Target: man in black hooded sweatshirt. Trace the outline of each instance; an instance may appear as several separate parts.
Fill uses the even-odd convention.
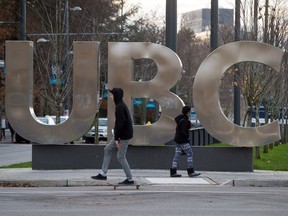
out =
[[[128,147],[128,142],[133,136],[133,127],[131,117],[128,109],[126,105],[123,100],[124,93],[121,88],[114,88],[111,90],[109,90],[110,94],[110,98],[114,101],[115,105],[115,117],[114,136],[108,144],[104,149],[104,155],[101,172],[97,176],[93,176],[90,178],[97,180],[107,180],[107,173],[113,151],[117,151],[117,158],[121,165],[126,175],[126,179],[118,184],[134,184],[129,164],[126,159],[126,155]]]
[[[190,141],[189,130],[191,127],[191,123],[189,119],[189,117],[191,109],[189,106],[184,106],[182,109],[182,114],[178,115],[175,119],[176,123],[177,123],[174,141],[175,141],[176,145],[175,150],[175,154],[172,163],[172,167],[170,170],[170,176],[173,177],[181,177],[181,175],[177,174],[177,170],[178,162],[183,151],[187,156],[187,172],[189,177],[193,177],[201,174],[199,173],[194,172],[193,163],[193,154],[192,149],[190,145]]]

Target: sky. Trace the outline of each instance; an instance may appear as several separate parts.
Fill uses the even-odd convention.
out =
[[[166,4],[166,0],[126,0],[127,3],[131,3],[139,5],[142,7],[141,11],[145,13],[147,13],[152,10],[155,11],[159,11],[159,13],[163,13],[163,15],[165,14]],[[211,0],[177,0],[177,6],[178,14],[179,14],[203,8],[210,8],[211,4]],[[219,4],[218,2],[220,8],[233,8],[235,0],[218,0]]]

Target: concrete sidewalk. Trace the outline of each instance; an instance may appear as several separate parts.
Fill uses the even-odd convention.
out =
[[[189,178],[185,170],[180,170],[177,172],[183,176],[180,178],[169,178],[169,170],[157,170],[135,169],[131,171],[135,180],[150,185],[200,185],[207,186],[211,185],[218,186],[249,186],[288,187],[288,172],[260,171],[257,170],[253,172],[200,172],[202,173],[199,177]],[[93,175],[97,175],[99,171],[94,169],[86,170],[43,170],[21,169],[0,169],[0,187],[3,186],[59,186],[63,187],[72,186],[95,186],[108,185],[108,182],[119,182],[125,180],[124,170],[118,169],[109,170],[107,181],[97,181],[90,178]],[[0,150],[0,163],[2,166],[19,162],[32,161],[31,145],[19,144],[13,144],[9,143],[10,139],[8,134],[6,134],[7,138],[8,139],[0,141]]]
[[[245,172],[201,172],[202,174],[198,177],[191,178],[187,177],[186,171],[182,170],[178,171],[179,174],[183,174],[181,178],[173,178],[169,177],[169,170],[132,170],[132,173],[136,182],[140,182],[144,184],[151,185],[201,185],[205,186],[209,185],[220,186],[245,186],[268,187],[288,187],[288,172],[263,171]],[[24,168],[26,169],[0,169],[0,186],[8,187],[10,186],[27,187],[31,186],[46,187],[54,187],[61,186],[59,187],[78,186],[104,186],[112,182],[119,182],[125,179],[125,176],[122,170],[109,170],[107,181],[99,180],[94,180],[90,178],[93,175],[97,175],[100,170],[34,170]]]

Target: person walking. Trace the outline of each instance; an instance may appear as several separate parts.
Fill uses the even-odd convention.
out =
[[[15,140],[15,132],[11,125],[9,121],[7,119],[7,125],[10,131],[11,137],[11,142],[14,142]]]
[[[175,154],[172,162],[172,166],[170,170],[170,176],[173,177],[181,177],[181,175],[177,174],[177,170],[178,164],[180,157],[182,154],[186,154],[187,158],[187,172],[189,177],[193,177],[198,176],[202,173],[197,173],[194,171],[193,164],[193,154],[192,149],[190,145],[190,141],[189,130],[191,127],[191,123],[189,119],[191,109],[190,106],[184,106],[182,109],[182,114],[178,115],[175,119],[176,123],[177,123],[175,135],[174,140],[176,144],[175,150]]]
[[[108,92],[110,92],[109,97],[114,101],[115,105],[115,119],[114,132],[114,136],[107,145],[104,149],[104,155],[101,172],[95,176],[91,176],[92,179],[97,180],[107,180],[107,175],[108,169],[111,159],[112,153],[117,150],[117,158],[123,169],[126,175],[126,179],[118,184],[134,184],[132,175],[129,164],[126,158],[126,155],[128,147],[129,140],[133,137],[133,129],[132,120],[128,109],[126,105],[123,100],[124,93],[123,89],[119,88],[114,88]]]
[[[2,139],[6,139],[6,135],[5,131],[7,127],[6,122],[6,118],[4,114],[1,119],[1,137]]]

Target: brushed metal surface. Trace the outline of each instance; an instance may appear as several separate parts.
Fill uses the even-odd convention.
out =
[[[267,125],[256,127],[242,127],[235,124],[228,119],[224,114],[220,106],[218,89],[220,84],[221,77],[228,68],[237,63],[245,61],[250,61],[259,62],[269,66],[278,71],[280,70],[281,62],[283,54],[282,50],[267,44],[257,42],[241,41],[242,42],[229,43],[217,49],[208,56],[202,63],[196,74],[193,89],[193,100],[197,116],[204,127],[212,136],[225,143],[231,144],[235,146],[243,146],[250,147],[263,145],[271,143],[280,139],[280,131],[279,122],[275,121]]]
[[[23,137],[33,142],[41,144],[58,144],[70,142],[80,137],[89,130],[94,120],[97,104],[97,100],[99,61],[99,42],[74,42],[73,59],[73,106],[69,118],[61,124],[57,125],[46,125],[37,120],[33,108],[33,43],[30,41],[6,41],[6,61],[7,69],[5,95],[5,108],[7,117],[15,131]]]
[[[174,119],[181,111],[184,104],[182,100],[170,90],[178,81],[181,77],[182,67],[181,61],[175,52],[168,48],[162,45],[146,42],[109,42],[108,67],[108,88],[121,87],[124,91],[124,100],[130,110],[130,114],[132,115],[132,98],[150,98],[156,100],[161,107],[162,112],[159,120],[153,124],[148,126],[144,125],[134,125],[134,137],[131,141],[131,144],[136,145],[156,145],[163,144],[169,140],[173,139],[176,125]],[[139,59],[142,58],[147,58],[152,59],[156,63],[158,70],[156,75],[152,80],[140,82],[138,81],[132,81],[133,67],[133,59]],[[114,125],[114,103],[110,100],[108,100],[108,118],[109,120],[108,127],[109,132]],[[110,137],[111,138],[113,134],[109,133]]]

